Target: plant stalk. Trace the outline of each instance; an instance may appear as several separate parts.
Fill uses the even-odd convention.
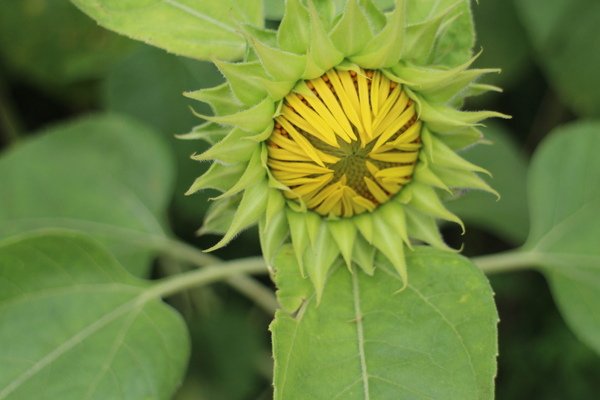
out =
[[[238,274],[225,280],[227,284],[256,303],[268,313],[273,314],[278,307],[278,303],[272,291],[255,280],[242,274]],[[167,246],[161,246],[160,250],[166,255],[176,260],[189,263],[197,267],[204,268],[217,268],[215,267],[206,267],[212,265],[222,265],[229,264],[216,257],[202,252],[189,244],[177,240],[169,239]],[[261,262],[262,269],[255,273],[268,273],[264,261],[260,258],[252,258],[257,262]]]
[[[160,298],[169,296],[185,290],[198,287],[244,274],[255,274],[264,273],[266,269],[263,259],[259,257],[240,259],[234,261],[222,263],[183,273],[166,278],[159,281],[146,291],[144,298]]]
[[[527,269],[535,266],[537,260],[534,252],[519,250],[512,250],[510,251],[477,257],[472,258],[471,261],[481,269],[484,273],[489,274]]]

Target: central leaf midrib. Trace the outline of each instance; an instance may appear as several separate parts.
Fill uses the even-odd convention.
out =
[[[352,276],[353,295],[354,303],[355,319],[357,336],[357,340],[361,373],[361,378],[363,385],[364,400],[370,400],[369,387],[369,377],[367,368],[364,344],[364,334],[363,317],[360,305],[360,291],[358,279],[358,271],[355,270]]]

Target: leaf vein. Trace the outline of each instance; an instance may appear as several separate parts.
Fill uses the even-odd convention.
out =
[[[475,371],[471,355],[467,348],[463,338],[457,330],[455,326],[451,323],[436,305],[432,303],[417,289],[413,286],[409,284],[408,289],[412,290],[422,301],[434,310],[451,329],[454,333],[458,339],[467,357],[468,362],[472,375],[477,383],[477,375]]]
[[[238,34],[232,27],[206,15],[199,12],[198,11],[175,0],[163,0],[166,4],[178,9],[195,17],[203,20],[221,28],[222,29],[234,33]]]
[[[369,378],[367,370],[366,358],[364,344],[364,337],[363,316],[361,312],[360,301],[360,290],[357,276],[358,272],[354,271],[352,275],[353,293],[355,315],[355,319],[359,354],[360,358],[361,377],[363,384],[364,396],[365,400],[370,400],[369,387]]]

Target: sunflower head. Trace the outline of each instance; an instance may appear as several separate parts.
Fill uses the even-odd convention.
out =
[[[228,82],[216,87],[187,94],[211,105],[215,115],[201,117],[207,121],[185,137],[206,139],[214,146],[194,159],[214,161],[208,171],[194,182],[189,193],[208,188],[220,190],[207,216],[207,223],[222,227],[223,237],[211,250],[225,245],[240,231],[258,222],[263,255],[269,264],[283,244],[291,241],[300,267],[299,273],[310,278],[320,298],[330,268],[339,261],[372,275],[379,255],[391,263],[407,284],[405,252],[422,243],[449,250],[438,233],[438,220],[462,222],[444,207],[439,193],[453,194],[458,189],[478,189],[495,193],[477,174],[486,171],[464,160],[456,151],[479,141],[482,137],[477,127],[484,118],[503,115],[487,111],[470,112],[457,109],[466,95],[495,88],[477,83],[479,76],[495,70],[469,69],[474,57],[447,65],[444,45],[449,24],[464,13],[469,1],[461,0],[417,22],[408,20],[410,2],[396,0],[394,9],[384,14],[369,0],[347,0],[342,11],[336,9],[333,2],[287,0],[285,15],[277,31],[245,27],[249,48],[246,60],[236,63],[216,62]]]
[[[284,195],[324,217],[349,217],[372,211],[398,193],[412,178],[421,145],[420,140],[421,124],[417,117],[414,103],[396,82],[391,81],[380,71],[358,69],[346,71],[333,69],[317,78],[303,82],[284,98],[280,115],[276,117],[275,128],[267,142],[268,152],[268,166],[274,178],[288,188]]]

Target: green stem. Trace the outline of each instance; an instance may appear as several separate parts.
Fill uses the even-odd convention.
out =
[[[488,274],[527,269],[536,265],[536,260],[535,253],[521,250],[513,250],[505,252],[477,257],[471,259],[484,273]]]
[[[40,219],[44,224],[24,223],[23,228],[31,229],[41,226],[61,226],[86,232],[92,232],[97,235],[109,238],[116,238],[141,248],[154,251],[173,260],[200,268],[224,264],[222,260],[217,257],[203,252],[193,246],[179,240],[161,235],[151,235],[133,230],[95,222],[56,218]],[[279,306],[272,291],[248,276],[239,275],[232,279],[225,279],[226,283],[242,294],[255,302],[270,314]],[[267,273],[268,271],[263,261],[261,261],[262,269],[258,273]]]
[[[176,239],[165,238],[161,238],[156,247],[160,252],[176,260],[187,262],[198,267],[202,267],[209,265],[222,263],[223,261],[217,257],[203,252],[192,246]]]
[[[227,284],[253,301],[269,314],[273,314],[278,307],[278,303],[272,291],[253,279],[244,275],[238,275],[224,280]],[[187,262],[198,267],[205,267],[208,265],[219,264],[223,262],[217,257],[202,252],[187,243],[172,239],[168,239],[168,245],[160,247],[163,253],[179,261]],[[262,272],[266,274],[267,270],[262,260]]]
[[[273,314],[278,307],[278,303],[272,291],[253,279],[243,275],[238,275],[225,280],[227,284],[256,303],[268,313]],[[160,246],[160,251],[164,254],[176,260],[189,263],[197,267],[205,267],[208,265],[220,264],[224,262],[216,257],[205,253],[186,243],[173,239],[167,239],[164,245]],[[268,273],[263,259],[261,272]]]
[[[179,274],[163,279],[147,290],[144,296],[144,299],[166,297],[188,289],[196,288],[208,284],[244,274],[255,274],[264,273],[266,269],[263,259],[258,257],[252,257],[254,258],[240,259],[229,262],[223,262],[219,264]]]

